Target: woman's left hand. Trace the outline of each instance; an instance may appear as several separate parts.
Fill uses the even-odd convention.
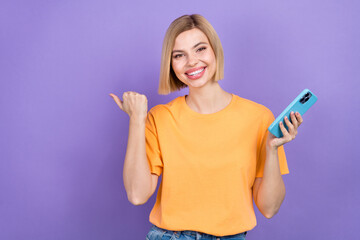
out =
[[[296,136],[298,131],[297,132],[298,127],[302,124],[303,120],[300,114],[301,113],[296,112],[296,113],[292,112],[290,113],[291,123],[287,117],[284,118],[285,123],[288,128],[288,130],[287,131],[281,120],[279,125],[282,132],[283,136],[282,138],[278,138],[269,132],[268,138],[267,141],[267,147],[276,148],[277,148],[282,145],[293,140]]]

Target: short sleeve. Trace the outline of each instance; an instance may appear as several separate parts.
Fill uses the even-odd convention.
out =
[[[147,115],[145,127],[146,150],[147,159],[148,161],[151,173],[153,173],[159,176],[161,175],[163,167],[163,164],[161,154],[157,132],[155,121],[155,119],[151,111],[152,110],[150,110]]]
[[[266,157],[266,143],[268,135],[268,128],[275,119],[274,116],[270,110],[268,110],[268,111],[263,117],[262,126],[260,126],[260,135],[258,143],[257,165],[256,170],[256,177],[263,177],[263,174]],[[289,172],[286,157],[283,145],[278,148],[278,157],[280,169],[280,171],[282,175],[290,173]]]

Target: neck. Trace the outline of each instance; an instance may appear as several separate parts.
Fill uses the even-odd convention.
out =
[[[186,101],[189,107],[195,111],[204,114],[213,113],[218,111],[224,108],[230,103],[231,99],[231,94],[223,90],[220,86],[218,82],[213,82],[212,84],[208,84],[200,88],[189,88],[189,93],[186,97]]]

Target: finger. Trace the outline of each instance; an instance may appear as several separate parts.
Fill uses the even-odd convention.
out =
[[[110,93],[109,96],[110,96],[114,99],[115,96],[116,98],[116,95],[112,93]]]
[[[122,96],[123,99],[127,98],[126,97],[129,93],[130,92],[124,92]]]
[[[286,115],[284,119],[284,120],[287,127],[288,127],[288,131],[290,135],[294,135],[296,131],[295,130],[294,126],[290,121]]]
[[[292,138],[288,131],[286,129],[283,123],[282,124],[282,120],[279,124],[281,132],[282,132],[283,136],[283,140],[286,142],[288,142],[292,140]]]
[[[300,113],[299,112],[295,112],[297,113],[295,114],[297,119],[299,123],[299,125],[302,124],[303,120],[303,119]]]
[[[291,112],[290,115],[291,120],[293,127],[294,125],[295,131],[298,127],[298,125],[299,125],[295,115],[294,112]]]
[[[121,110],[125,110],[123,108],[123,103],[116,95],[112,94],[109,95],[112,96],[114,100],[117,104]]]

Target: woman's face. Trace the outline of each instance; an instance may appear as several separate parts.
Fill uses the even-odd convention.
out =
[[[209,42],[207,36],[200,30],[196,28],[183,32],[177,36],[172,53],[172,59],[171,61],[173,70],[180,81],[189,86],[195,87],[199,87],[203,86],[209,82],[213,80],[216,68],[216,60],[214,52]]]

